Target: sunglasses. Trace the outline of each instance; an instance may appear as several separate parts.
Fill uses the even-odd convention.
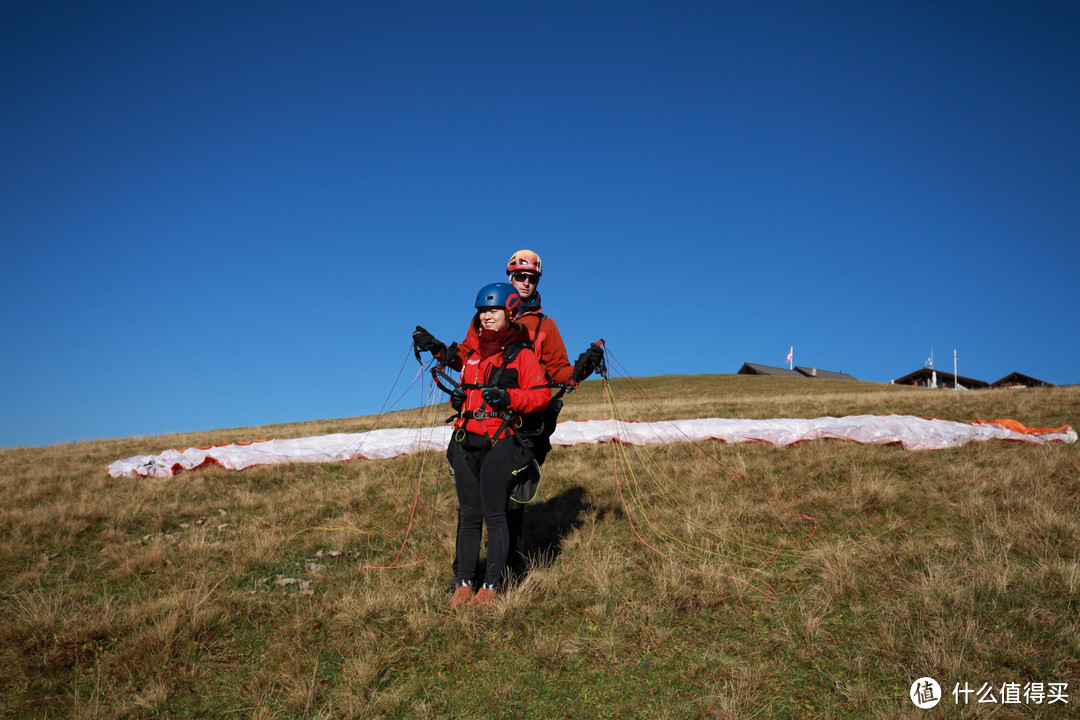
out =
[[[512,274],[512,279],[518,282],[536,284],[538,278],[535,274],[519,271],[517,271]]]

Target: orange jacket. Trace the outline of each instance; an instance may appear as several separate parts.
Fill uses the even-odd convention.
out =
[[[568,359],[564,341],[555,322],[537,309],[521,315],[517,320],[528,329],[530,338],[533,342],[533,350],[548,380],[554,383],[567,383],[573,371],[573,367]],[[463,341],[458,344],[458,356],[448,364],[455,370],[459,370],[463,367],[466,356],[477,348],[478,338],[477,322],[474,318]]]
[[[480,388],[485,387],[494,379],[495,370],[503,365],[504,354],[500,351],[482,359],[478,351],[470,350],[466,356],[460,379],[462,387],[466,389],[466,399],[455,427],[497,440],[516,431],[516,422],[506,422],[504,417],[494,415],[477,418],[474,411],[498,412],[486,403]],[[547,380],[533,351],[525,346],[505,368],[516,370],[517,382],[508,385],[505,381],[499,384],[509,391],[510,398],[510,414],[519,414],[539,412],[545,409],[550,399],[550,391],[547,386]]]

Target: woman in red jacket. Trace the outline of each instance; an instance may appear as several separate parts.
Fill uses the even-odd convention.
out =
[[[530,449],[514,437],[524,414],[543,412],[551,398],[548,381],[531,347],[528,330],[516,321],[516,310],[521,301],[517,291],[508,283],[495,283],[482,288],[476,299],[473,324],[477,331],[477,342],[464,358],[459,387],[450,400],[459,413],[448,453],[454,474],[459,504],[459,523],[457,539],[457,575],[450,607],[470,602],[489,604],[495,602],[509,548],[506,508],[513,480],[511,472],[528,461]],[[486,573],[482,587],[474,596],[472,582],[478,561],[483,526],[486,522],[488,535]]]

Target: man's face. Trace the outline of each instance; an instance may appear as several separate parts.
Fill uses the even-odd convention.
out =
[[[535,293],[539,277],[535,273],[520,271],[514,271],[510,277],[510,282],[523,300],[527,300]]]

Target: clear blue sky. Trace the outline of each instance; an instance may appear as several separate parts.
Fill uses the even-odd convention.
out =
[[[561,327],[573,357],[600,336],[632,374],[733,373],[746,361],[780,365],[793,344],[796,362],[883,383],[920,368],[931,351],[950,372],[955,347],[961,374],[991,382],[1015,370],[1057,384],[1080,382],[1077,293],[1080,276],[1080,3],[977,0],[958,2],[466,2],[70,2],[11,0],[0,5],[0,220],[5,272],[0,287],[0,447],[354,416],[378,411],[408,355],[410,332],[418,322],[447,342],[463,335],[478,287],[501,279],[508,255],[525,246],[543,255],[545,308]]]

